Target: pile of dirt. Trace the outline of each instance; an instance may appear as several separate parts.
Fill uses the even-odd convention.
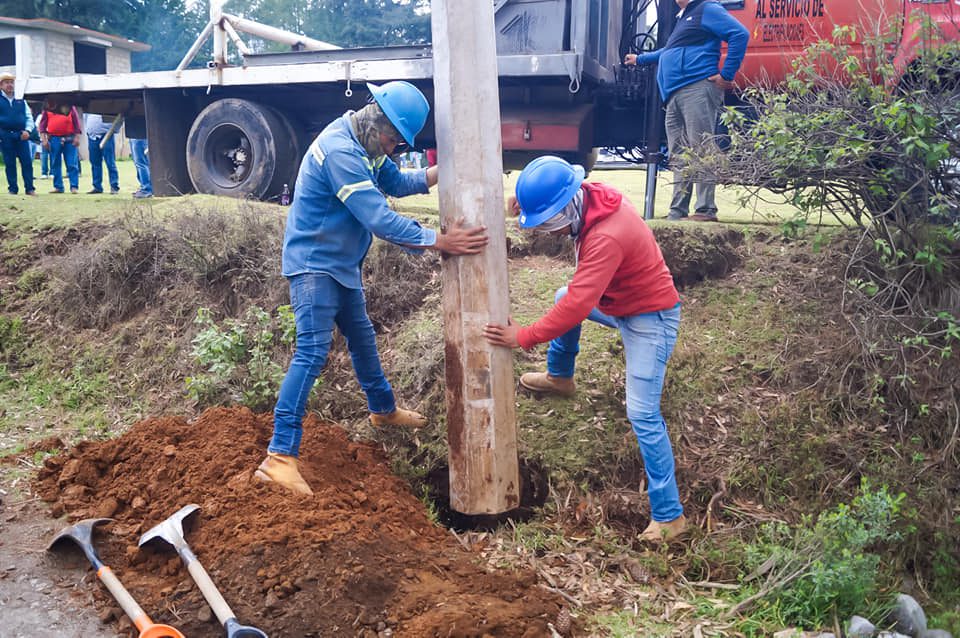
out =
[[[476,548],[464,549],[450,533],[430,523],[424,505],[412,495],[403,481],[390,473],[384,453],[369,444],[352,442],[343,430],[310,417],[305,421],[301,469],[316,495],[304,498],[252,478],[252,471],[262,458],[272,429],[272,418],[242,409],[210,409],[193,421],[174,417],[144,420],[115,440],[82,443],[65,455],[48,460],[38,477],[40,494],[53,504],[54,516],[66,512],[71,520],[100,516],[115,518],[97,538],[99,554],[117,573],[155,622],[171,623],[190,636],[217,636],[223,633],[170,546],[136,548],[139,536],[187,503],[201,506],[185,536],[242,622],[258,626],[272,636],[545,636],[562,611],[560,599],[537,586],[534,573],[489,573],[477,564]],[[123,630],[130,626],[103,589],[93,584],[104,619],[117,618]]]

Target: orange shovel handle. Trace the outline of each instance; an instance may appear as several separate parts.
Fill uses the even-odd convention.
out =
[[[102,566],[97,570],[97,575],[111,593],[140,632],[140,638],[185,638],[183,634],[174,628],[164,625],[154,624],[125,588],[116,576],[108,566]]]
[[[185,638],[183,634],[175,628],[161,624],[150,624],[149,618],[145,618],[146,622],[137,624],[137,628],[140,629],[139,638]]]

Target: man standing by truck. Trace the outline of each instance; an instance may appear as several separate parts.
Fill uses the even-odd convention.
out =
[[[374,235],[417,253],[428,247],[454,256],[481,253],[488,240],[484,227],[465,229],[457,222],[442,235],[392,211],[383,193],[397,197],[427,192],[438,180],[438,167],[402,173],[390,157],[410,148],[427,120],[429,105],[422,93],[409,82],[390,82],[382,86],[367,84],[373,99],[361,111],[349,111],[326,127],[317,137],[302,160],[287,221],[282,257],[282,273],[288,278],[297,331],[296,351],[280,390],[274,413],[274,430],[266,458],[254,475],[304,495],[313,493],[299,471],[297,461],[308,395],[326,360],[335,324],[344,334],[358,380],[366,395],[372,425],[419,427],[427,422],[419,413],[397,408],[393,391],[381,368],[374,329],[367,314],[361,279],[361,265]]]
[[[110,188],[110,194],[119,194],[119,177],[116,163],[115,150],[115,136],[111,135],[101,150],[101,141],[107,133],[111,131],[112,125],[104,121],[102,115],[85,113],[83,117],[84,129],[88,139],[88,150],[91,169],[92,189],[87,194],[103,194],[103,166],[106,165]]]
[[[50,168],[53,179],[53,194],[60,194],[64,192],[64,187],[61,164],[65,164],[71,193],[76,195],[79,185],[79,157],[78,148],[81,138],[81,122],[77,109],[69,103],[58,103],[49,99],[45,104],[39,128],[42,146],[50,152]]]
[[[27,195],[35,195],[33,176],[33,158],[29,139],[35,125],[32,113],[24,100],[16,98],[14,93],[15,83],[15,76],[8,73],[0,75],[0,90],[4,96],[0,103],[0,146],[5,166],[9,193],[18,194],[17,169],[17,161],[19,160],[24,183],[24,190]]]
[[[665,126],[671,163],[674,169],[675,183],[668,219],[677,220],[687,218],[694,184],[697,195],[695,214],[688,219],[700,221],[718,221],[714,182],[702,181],[695,182],[684,174],[681,157],[684,152],[719,153],[713,138],[718,118],[723,106],[725,91],[734,88],[734,78],[743,60],[749,40],[749,32],[716,0],[675,0],[681,10],[675,27],[663,49],[639,55],[627,54],[623,62],[628,65],[642,65],[658,63],[657,82],[666,110]],[[723,66],[718,72],[722,41],[728,44],[727,56]]]

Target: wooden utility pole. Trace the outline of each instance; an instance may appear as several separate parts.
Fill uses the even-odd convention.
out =
[[[442,267],[445,352],[445,367],[451,508],[466,514],[498,514],[518,507],[520,494],[515,409],[515,385],[511,350],[489,345],[482,335],[483,326],[490,321],[505,324],[509,313],[498,81],[493,2],[472,0],[432,0],[432,24],[436,130],[438,150],[441,225],[447,226],[462,215],[470,226],[485,225],[491,241],[482,255],[444,258]]]

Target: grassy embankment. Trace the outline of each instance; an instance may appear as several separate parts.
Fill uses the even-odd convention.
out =
[[[762,635],[776,628],[778,609],[761,608],[743,621],[722,620],[722,613],[754,587],[715,590],[694,585],[704,580],[737,584],[752,530],[763,520],[795,520],[850,498],[857,485],[850,468],[898,489],[910,489],[884,452],[890,440],[871,423],[850,423],[816,383],[844,324],[833,315],[840,261],[830,250],[830,229],[807,241],[783,242],[781,224],[794,216],[790,207],[735,212],[736,189],[721,189],[721,217],[737,223],[739,267],[732,275],[686,287],[683,329],[670,368],[663,408],[676,446],[682,495],[699,528],[688,546],[641,552],[631,538],[646,517],[636,444],[623,413],[622,349],[615,333],[598,326],[585,326],[578,376],[580,391],[572,402],[517,394],[521,453],[546,467],[554,492],[540,517],[487,539],[498,549],[487,555],[494,564],[527,564],[582,603],[597,632],[609,635],[663,634],[697,626]],[[286,297],[279,271],[279,208],[197,196],[131,203],[126,197],[45,195],[18,199],[3,222],[3,323],[0,332],[0,450],[15,452],[51,434],[69,443],[83,438],[112,436],[145,415],[196,410],[183,391],[186,376],[206,374],[190,355],[197,307],[211,307],[218,321],[256,304],[270,311]],[[416,484],[444,458],[441,337],[438,312],[439,288],[435,259],[403,257],[379,245],[367,260],[371,316],[382,331],[381,348],[388,373],[402,399],[427,411],[435,424],[415,434],[372,433],[364,424],[363,401],[341,343],[336,346],[311,406],[362,436],[376,436],[393,452],[396,467]],[[511,294],[515,319],[524,323],[544,312],[573,269],[569,256],[524,249],[526,238],[509,230],[516,252],[511,262]],[[729,225],[676,225],[653,222],[663,243],[692,263],[728,246]],[[102,261],[105,280],[122,283],[126,272],[151,286],[121,286],[94,312],[62,286],[69,262],[97,273]],[[636,203],[642,202],[643,172],[596,172],[591,178],[619,185]],[[403,199],[402,209],[436,225],[436,196]],[[212,208],[228,219],[239,210],[254,231],[241,234],[203,220]],[[516,356],[516,373],[543,366],[543,348]],[[40,447],[7,478],[24,478],[51,450]],[[896,452],[909,460],[925,450],[907,440]],[[132,163],[121,163],[121,184],[132,183]],[[132,252],[154,270],[133,268],[125,256]],[[658,210],[665,211],[669,185],[659,189]],[[910,569],[906,554],[885,572]],[[943,584],[957,575],[942,557]],[[176,236],[165,236],[155,228],[179,224]],[[283,364],[289,353],[278,347],[273,359]],[[109,305],[124,302],[124,311],[111,314]],[[161,243],[193,246],[193,254]]]

